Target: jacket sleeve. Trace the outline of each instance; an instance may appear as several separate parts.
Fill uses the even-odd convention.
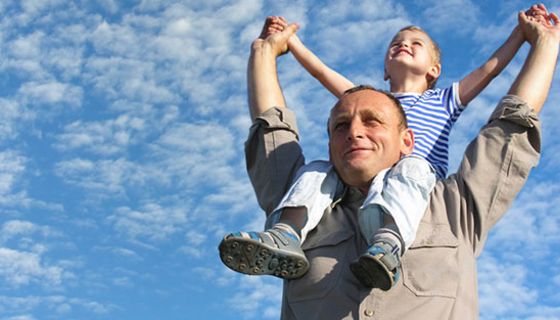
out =
[[[249,176],[257,197],[258,203],[268,216],[276,207],[290,186],[297,171],[305,162],[302,151],[298,141],[298,132],[294,113],[288,109],[282,108],[271,108],[259,116],[254,122],[250,129],[249,136],[245,144],[246,165]]]
[[[515,96],[509,95],[502,99],[492,114],[488,122],[467,148],[458,173],[450,178],[446,183],[455,182],[460,195],[459,221],[457,227],[461,229],[460,233],[473,247],[473,252],[477,257],[481,252],[485,241],[490,230],[505,213],[527,180],[531,169],[539,162],[541,147],[541,129],[539,120],[531,108],[523,101]]]

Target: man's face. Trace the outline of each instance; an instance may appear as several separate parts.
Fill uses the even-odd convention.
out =
[[[411,129],[401,129],[397,108],[392,100],[383,94],[372,90],[362,90],[344,96],[332,110],[329,125],[330,136],[329,141],[330,159],[342,180],[347,184],[366,192],[372,179],[383,169],[388,168],[395,164],[403,154],[411,153],[413,146],[413,138]]]

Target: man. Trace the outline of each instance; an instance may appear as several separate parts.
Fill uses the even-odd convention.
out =
[[[404,256],[402,262],[402,279],[389,291],[367,288],[352,275],[349,266],[367,247],[357,223],[357,212],[365,197],[364,191],[382,169],[392,166],[408,143],[407,136],[398,126],[398,110],[390,98],[379,92],[370,89],[360,90],[344,95],[331,111],[329,144],[331,161],[346,187],[344,195],[330,206],[317,228],[309,234],[302,247],[310,263],[310,270],[301,278],[284,282],[282,319],[478,319],[476,258],[481,252],[490,229],[503,215],[527,179],[530,169],[537,163],[540,152],[540,124],[536,115],[542,108],[552,80],[560,39],[559,19],[555,14],[546,15],[553,23],[537,23],[534,18],[520,13],[520,25],[532,48],[518,77],[475,140],[468,146],[458,173],[437,183],[413,244]],[[248,68],[249,107],[253,121],[246,147],[247,167],[260,205],[269,215],[288,188],[295,173],[305,163],[298,141],[298,133],[293,113],[286,106],[277,77],[276,58],[287,51],[287,40],[297,29],[297,25],[291,25],[283,31],[254,41]],[[368,122],[372,115],[383,119],[383,125],[372,130]]]

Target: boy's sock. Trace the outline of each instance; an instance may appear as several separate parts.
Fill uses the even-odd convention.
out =
[[[389,226],[386,228],[380,228],[373,237],[367,252],[361,256],[356,261],[352,262],[350,266],[351,270],[358,280],[364,285],[368,287],[381,289],[386,291],[396,284],[400,276],[400,259],[403,253],[404,243],[399,233]]]
[[[396,225],[387,225],[377,231],[372,238],[371,243],[372,244],[383,242],[392,244],[393,248],[391,253],[396,255],[400,258],[404,254],[404,250],[405,246],[402,238],[398,232]]]
[[[282,209],[282,213],[280,214],[278,223],[275,226],[279,224],[283,225],[279,228],[284,228],[285,231],[297,234],[299,240],[297,241],[301,242],[302,235],[301,233],[307,221],[307,211],[306,207],[302,206],[303,207],[287,207]]]
[[[286,221],[287,222],[280,222],[275,224],[271,229],[274,229],[279,231],[290,237],[299,243],[301,243],[301,230],[295,228]]]

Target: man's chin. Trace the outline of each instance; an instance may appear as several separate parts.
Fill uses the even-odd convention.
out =
[[[348,165],[344,166],[344,171],[346,175],[355,179],[361,181],[369,181],[375,177],[379,171],[374,168],[370,166],[364,165],[365,164],[356,165],[346,164]]]

